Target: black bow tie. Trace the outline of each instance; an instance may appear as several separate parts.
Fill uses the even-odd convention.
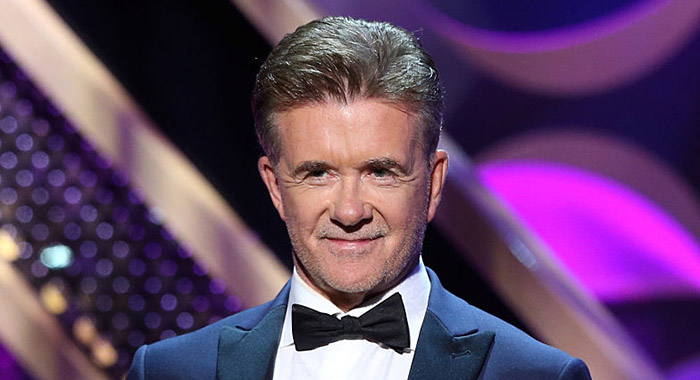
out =
[[[345,316],[340,319],[328,314],[318,312],[305,306],[296,304],[292,305],[292,330],[295,344],[297,351],[311,350],[342,339],[362,338],[372,341],[379,342],[401,353],[410,346],[408,324],[402,299],[400,293],[396,293],[359,317]]]

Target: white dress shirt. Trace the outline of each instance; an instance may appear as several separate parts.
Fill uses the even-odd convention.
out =
[[[354,380],[407,379],[415,352],[418,337],[427,308],[430,289],[430,282],[421,258],[415,269],[400,283],[374,302],[351,310],[345,313],[326,298],[307,285],[300,277],[295,269],[292,277],[290,294],[275,363],[273,380]],[[340,340],[309,351],[299,351],[295,349],[292,331],[291,305],[298,304],[341,318],[346,315],[358,317],[376,305],[397,292],[401,294],[407,314],[410,342],[410,348],[405,353],[398,353],[392,349],[373,342],[360,339]]]

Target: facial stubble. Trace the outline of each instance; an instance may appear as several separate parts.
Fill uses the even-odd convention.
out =
[[[288,219],[286,224],[292,245],[295,264],[303,278],[311,282],[311,286],[316,288],[342,309],[348,309],[356,306],[368,299],[391,288],[397,284],[411,272],[417,263],[420,255],[427,222],[427,212],[429,199],[424,199],[424,205],[418,213],[412,214],[408,221],[407,231],[412,231],[407,234],[406,238],[401,240],[394,250],[384,257],[381,270],[378,274],[374,273],[370,276],[351,282],[347,282],[333,275],[332,268],[325,268],[321,261],[328,258],[315,256],[302,238],[311,234],[318,242],[329,236],[339,237],[343,234],[337,230],[341,227],[327,225],[318,227],[312,232],[297,229],[301,224],[295,221],[294,213],[287,214]],[[382,235],[379,239],[387,238],[391,233],[399,233],[392,230],[382,218],[381,224],[344,236],[351,237],[362,236],[366,237]],[[350,261],[354,259],[361,260],[365,254],[378,254],[378,252],[358,252],[350,255],[346,252],[335,252],[329,250],[320,253]]]

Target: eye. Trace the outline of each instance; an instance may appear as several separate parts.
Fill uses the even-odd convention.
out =
[[[326,169],[316,169],[308,171],[304,177],[304,180],[307,184],[316,186],[319,185],[324,185],[328,183],[332,178],[331,172]]]
[[[368,174],[368,178],[369,178],[377,184],[382,186],[395,184],[397,180],[397,176],[395,172],[388,168],[380,167],[375,168],[371,168]]]
[[[393,175],[393,173],[389,170],[385,168],[374,168],[373,170],[372,168],[371,174],[372,176],[380,178],[385,177]]]
[[[314,170],[309,172],[308,175],[309,177],[320,178],[326,175],[327,175],[327,171],[322,169],[317,169],[319,170]]]

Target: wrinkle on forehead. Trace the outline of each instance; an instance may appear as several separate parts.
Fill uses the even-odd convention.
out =
[[[278,115],[282,144],[282,155],[288,154],[305,157],[287,157],[288,165],[298,165],[300,161],[312,160],[335,161],[355,160],[364,161],[374,158],[387,157],[394,159],[407,166],[412,159],[416,149],[420,150],[421,146],[416,126],[417,119],[414,115],[391,103],[368,99],[351,102],[347,104],[334,102],[306,105],[290,109]],[[401,152],[408,153],[408,157],[397,157],[383,145],[383,141],[396,138],[391,133],[411,137],[403,141],[410,146],[403,146]],[[293,142],[300,144],[312,144],[314,156],[303,156],[310,153],[289,145]],[[394,128],[383,129],[382,125],[392,124]],[[404,128],[396,129],[397,125]],[[391,148],[396,149],[396,143]]]

